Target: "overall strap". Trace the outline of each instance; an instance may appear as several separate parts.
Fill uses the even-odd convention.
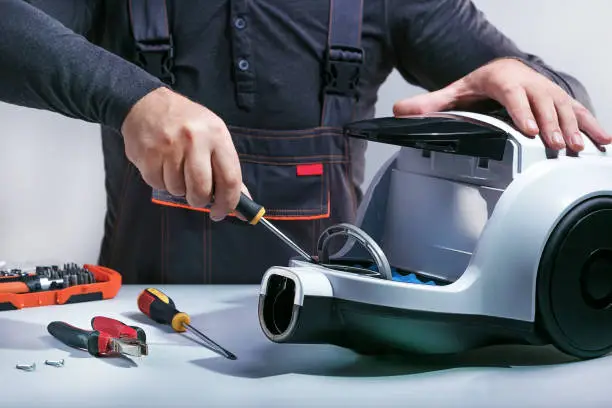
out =
[[[363,6],[363,0],[330,0],[328,40],[324,62],[324,67],[321,126],[343,126],[352,119],[355,106],[359,99],[358,87],[361,73],[361,67],[364,61],[364,53],[361,47],[361,37]]]
[[[174,54],[173,41],[169,27],[166,0],[129,0],[129,14],[132,34],[135,42],[138,65],[169,85],[175,84],[175,77],[172,71]]]

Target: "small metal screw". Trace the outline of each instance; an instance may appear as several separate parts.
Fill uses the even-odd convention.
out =
[[[59,361],[49,360],[45,360],[45,364],[48,365],[58,367],[63,367],[64,365],[64,359],[63,359]]]
[[[34,363],[30,364],[17,364],[16,367],[18,369],[26,371],[34,371],[36,368],[36,364]]]

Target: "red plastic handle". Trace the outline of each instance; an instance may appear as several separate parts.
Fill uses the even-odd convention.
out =
[[[91,324],[93,329],[106,334],[110,335],[110,337],[116,338],[125,337],[137,339],[138,335],[137,331],[133,328],[115,319],[110,318],[101,316],[97,316],[92,319]]]

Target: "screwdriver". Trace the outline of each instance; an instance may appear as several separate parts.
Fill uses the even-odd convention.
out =
[[[246,219],[250,224],[255,225],[259,223],[277,236],[286,244],[293,249],[300,255],[310,262],[315,263],[317,261],[313,258],[292,240],[279,230],[276,227],[263,217],[265,213],[265,208],[251,199],[243,193],[241,193],[241,197],[237,206],[236,211]]]
[[[185,332],[188,328],[194,332],[207,343],[211,346],[212,349],[221,355],[231,360],[236,360],[237,358],[234,354],[226,350],[201,332],[190,325],[191,320],[189,315],[176,309],[174,301],[162,292],[154,288],[147,288],[140,293],[137,300],[139,310],[153,320],[157,322],[171,326],[174,331],[179,332]]]

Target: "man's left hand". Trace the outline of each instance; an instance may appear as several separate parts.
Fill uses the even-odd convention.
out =
[[[592,114],[581,104],[569,95],[558,85],[520,61],[509,58],[495,60],[440,90],[399,101],[394,106],[394,115],[399,116],[406,116],[457,109],[468,109],[478,103],[493,100],[501,104],[508,112],[516,126],[527,136],[534,137],[539,134],[546,145],[554,149],[562,149],[566,147],[573,151],[578,152],[584,148],[584,142],[580,130],[597,145],[605,145],[612,142],[612,136],[606,133]]]

